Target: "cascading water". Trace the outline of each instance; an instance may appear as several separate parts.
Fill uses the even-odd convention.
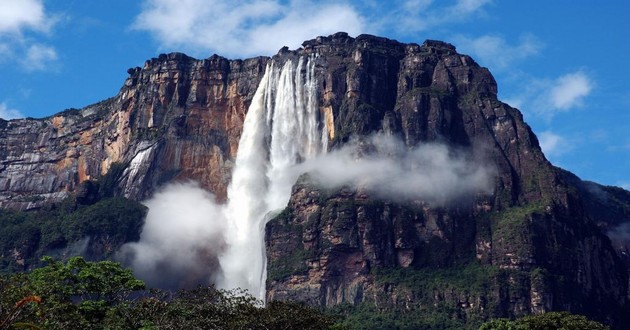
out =
[[[292,168],[297,164],[327,150],[327,129],[324,121],[320,121],[317,100],[317,83],[314,75],[315,67],[315,57],[301,57],[296,61],[289,59],[282,64],[271,61],[255,94],[245,119],[231,182],[228,188],[228,203],[224,213],[229,225],[226,234],[227,251],[219,258],[224,277],[219,283],[219,287],[247,289],[252,295],[264,300],[265,296],[266,264],[264,233],[267,217],[270,212],[284,208],[288,203],[292,186],[299,174]]]
[[[328,132],[325,121],[320,119],[315,74],[315,57],[294,57],[281,62],[270,61],[246,116],[226,204],[217,204],[211,194],[194,184],[177,182],[170,184],[148,201],[149,210],[139,241],[126,244],[120,251],[121,259],[133,267],[135,273],[150,285],[166,288],[185,288],[200,284],[214,284],[225,289],[242,288],[258,298],[265,300],[266,264],[264,238],[264,231],[267,220],[273,213],[285,207],[290,197],[291,188],[300,173],[307,171],[322,185],[333,188],[343,185],[353,185],[373,192],[375,197],[428,200],[443,205],[451,200],[482,193],[493,193],[495,171],[494,167],[473,161],[442,144],[425,144],[409,149],[403,142],[386,135],[374,136],[365,140],[374,147],[374,153],[357,157],[357,145],[350,144],[324,155],[317,155],[327,150]],[[331,169],[345,168],[352,165],[353,171],[339,172]],[[133,159],[144,157],[144,151]]]

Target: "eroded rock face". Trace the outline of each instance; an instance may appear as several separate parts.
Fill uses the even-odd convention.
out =
[[[47,202],[58,201],[76,190],[80,183],[98,178],[107,172],[113,163],[122,163],[126,168],[118,185],[119,193],[127,197],[138,200],[148,197],[162,184],[175,179],[192,179],[215,193],[219,199],[224,199],[246,111],[264,71],[268,58],[257,58],[231,61],[216,55],[204,60],[197,60],[177,52],[148,60],[142,68],[130,69],[128,78],[117,96],[81,110],[71,110],[43,119],[24,119],[0,122],[0,206],[21,209],[37,208]]]
[[[322,306],[365,303],[408,309],[428,304],[450,306],[464,319],[498,316],[508,317],[554,310],[568,310],[589,315],[608,322],[618,321],[627,302],[628,276],[627,270],[608,239],[596,225],[597,221],[585,207],[585,197],[572,180],[546,160],[535,136],[518,111],[497,99],[497,85],[488,70],[479,66],[469,56],[458,54],[453,45],[429,40],[422,45],[406,44],[370,36],[351,38],[343,33],[308,41],[298,53],[317,53],[322,63],[318,66],[322,111],[330,126],[329,134],[334,146],[341,146],[352,137],[377,133],[399,136],[409,148],[427,142],[441,142],[473,153],[481,149],[486,162],[497,169],[493,193],[441,206],[425,200],[400,201],[377,198],[368,192],[349,187],[331,192],[306,179],[295,186],[287,209],[267,226],[266,238],[268,261],[268,299],[295,299]],[[480,273],[479,289],[472,290],[465,285],[456,286],[457,276],[440,287],[434,287],[421,280],[409,283],[401,279],[441,277],[440,269],[459,269],[473,278]]]

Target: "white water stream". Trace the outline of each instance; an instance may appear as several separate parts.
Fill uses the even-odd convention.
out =
[[[224,276],[218,286],[225,288],[238,288],[247,289],[253,296],[265,300],[266,262],[264,239],[265,225],[271,212],[283,209],[287,204],[290,197],[291,188],[300,173],[292,170],[295,165],[314,157],[327,149],[325,120],[320,129],[317,99],[317,83],[314,77],[315,61],[313,57],[300,57],[298,61],[288,60],[281,66],[272,60],[269,64],[255,94],[245,119],[231,182],[228,188],[228,202],[224,212],[228,225],[226,236],[227,251],[219,257]]]

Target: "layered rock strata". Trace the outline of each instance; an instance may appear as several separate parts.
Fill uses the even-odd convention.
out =
[[[18,209],[35,209],[46,203],[60,200],[77,190],[81,183],[101,177],[116,163],[124,165],[125,170],[118,184],[119,194],[138,200],[148,197],[162,184],[171,180],[188,179],[197,181],[205,188],[214,192],[220,200],[225,197],[233,159],[236,153],[244,116],[269,59],[263,57],[244,60],[230,60],[217,56],[202,60],[197,60],[180,53],[173,53],[148,60],[142,68],[129,69],[129,77],[115,97],[79,110],[71,109],[47,118],[0,121],[0,206]]]

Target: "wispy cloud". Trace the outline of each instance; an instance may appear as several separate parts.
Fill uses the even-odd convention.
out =
[[[56,50],[52,47],[40,44],[33,44],[27,49],[25,58],[21,60],[23,67],[28,71],[43,71],[49,68],[51,63],[55,62],[58,58]]]
[[[7,102],[1,102],[0,105],[0,118],[7,120],[12,119],[21,118],[25,117],[21,112],[15,109],[10,108],[6,103]]]
[[[540,146],[543,151],[547,157],[554,157],[565,153],[571,150],[572,146],[566,138],[553,132],[548,130],[549,131],[544,131],[537,135],[539,139]]]
[[[535,36],[531,34],[524,34],[519,39],[517,43],[510,43],[503,37],[499,35],[485,35],[474,38],[459,36],[453,37],[459,51],[472,55],[484,65],[494,69],[502,70],[511,67],[514,63],[539,54],[545,45]]]
[[[339,31],[346,31],[352,34],[360,33],[364,27],[363,20],[353,7],[347,4],[332,2],[321,3],[308,0],[294,0],[287,3],[273,0],[236,1],[228,3],[216,0],[146,0],[133,25],[134,29],[148,31],[163,47],[178,48],[198,54],[203,52],[212,51],[228,56],[271,55],[284,45],[294,48],[298,47],[303,41],[318,35],[326,35]]]
[[[482,14],[486,6],[493,2],[490,0],[458,0],[451,4],[444,5],[444,2],[435,2],[432,0],[406,0],[402,1],[383,2],[382,7],[375,11],[378,16],[370,19],[374,28],[378,30],[384,29],[397,31],[401,34],[405,34],[425,31],[448,24],[456,23],[465,21],[478,14]]]
[[[451,6],[446,8],[445,13],[447,15],[443,16],[443,21],[450,21],[463,20],[468,18],[472,15],[481,12],[486,5],[491,4],[494,0],[457,0],[455,4]]]
[[[347,185],[366,190],[381,198],[414,199],[423,199],[440,205],[444,205],[462,198],[468,198],[480,193],[489,195],[493,190],[493,179],[497,170],[480,155],[471,155],[455,150],[444,144],[432,143],[422,144],[412,149],[407,148],[400,140],[390,136],[374,135],[363,141],[352,141],[343,147],[297,166],[300,172],[307,172],[322,185],[329,187],[338,187]],[[352,168],[352,171],[339,171],[340,168]]]
[[[570,73],[562,76],[555,81],[549,95],[550,101],[554,108],[561,110],[567,110],[581,105],[585,97],[589,95],[593,88],[593,84],[588,76],[583,72],[579,71],[574,73]]]
[[[149,32],[162,48],[175,48],[198,55],[204,55],[208,52],[215,52],[225,56],[240,56],[271,55],[283,46],[297,48],[304,41],[320,35],[327,35],[340,31],[344,31],[352,35],[390,31],[397,31],[399,35],[406,35],[453,23],[461,22],[484,12],[484,8],[493,1],[487,0],[458,0],[446,5],[429,0],[398,0],[390,2],[369,2],[360,8],[345,1],[281,0],[245,0],[235,1],[229,4],[218,0],[145,0],[141,11],[132,26],[134,29]]]
[[[607,151],[612,152],[626,151],[630,151],[630,140],[626,140],[628,141],[616,141],[615,144],[611,145],[609,145],[606,149]]]
[[[583,70],[576,70],[578,71],[568,73],[554,79],[547,78],[543,79],[531,78],[523,79],[524,83],[522,84],[521,93],[517,95],[508,96],[505,101],[514,106],[518,107],[527,114],[548,121],[558,114],[563,112],[567,112],[584,106],[587,98],[591,93],[595,87],[595,81]]]
[[[5,62],[10,63],[16,61],[20,63],[27,71],[40,70],[47,68],[46,64],[57,59],[57,54],[55,49],[51,46],[45,46],[35,40],[43,35],[48,35],[57,21],[57,17],[46,12],[43,0],[22,0],[18,1],[0,0],[0,52],[5,58]],[[32,60],[39,60],[42,64],[33,65]]]

